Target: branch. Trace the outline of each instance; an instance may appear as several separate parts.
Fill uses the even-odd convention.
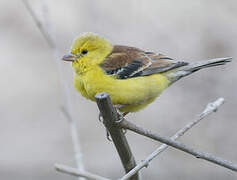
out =
[[[235,164],[231,162],[212,155],[208,153],[203,152],[196,150],[193,148],[188,147],[182,143],[177,141],[175,141],[170,138],[164,137],[157,134],[153,133],[150,131],[146,130],[141,127],[139,127],[132,123],[125,120],[123,120],[118,124],[120,128],[128,129],[139,134],[150,138],[155,140],[166,144],[180,150],[192,155],[196,157],[196,158],[200,158],[216,164],[227,168],[234,171],[237,171],[237,164]]]
[[[52,36],[50,36],[49,32],[45,29],[47,28],[44,28],[43,24],[39,19],[36,14],[31,7],[28,1],[29,0],[22,0],[23,3],[30,14],[36,25],[40,31],[41,33],[44,37],[47,42],[51,48],[54,48],[55,46],[55,42],[53,40]]]
[[[77,130],[75,121],[71,116],[65,107],[62,107],[62,111],[65,116],[68,120],[68,122],[70,126],[71,135],[72,141],[75,157],[76,162],[78,170],[80,171],[84,171],[84,168],[82,158],[82,154],[80,148],[79,140]]]
[[[91,172],[83,171],[79,171],[79,170],[75,168],[71,168],[71,167],[59,164],[55,164],[55,169],[60,172],[71,175],[75,176],[80,177],[86,178],[90,180],[110,180],[106,178],[95,174],[89,173]]]
[[[111,136],[111,137],[119,155],[126,173],[128,172],[136,166],[136,163],[126,138],[121,129],[117,127],[116,122],[117,120],[118,122],[118,114],[112,104],[109,96],[107,93],[103,92],[104,93],[100,93],[96,94],[95,98],[99,109],[103,117],[104,124],[108,131]],[[138,180],[140,175],[136,174],[135,174],[129,179],[134,180]]]
[[[189,123],[177,132],[176,133],[176,134],[171,137],[172,140],[176,140],[177,139],[183,135],[190,129],[204,118],[213,112],[215,112],[219,106],[221,106],[224,102],[224,98],[218,98],[217,100],[211,103],[208,103],[206,107],[202,113],[193,121]],[[134,168],[128,173],[121,178],[120,180],[126,180],[128,179],[135,174],[141,169],[148,166],[150,161],[151,161],[162,152],[168,148],[168,145],[164,144],[163,144],[152,153],[144,160],[142,161]]]

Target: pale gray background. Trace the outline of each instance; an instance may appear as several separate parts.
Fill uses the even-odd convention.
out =
[[[128,116],[128,120],[164,135],[169,136],[182,127],[202,111],[207,102],[212,101],[221,96],[225,97],[226,102],[217,113],[210,116],[184,136],[181,141],[188,145],[224,158],[237,162],[237,130],[237,113],[236,109],[237,101],[236,91],[237,87],[236,63],[237,51],[237,5],[236,0],[198,0],[194,1],[184,0],[175,1],[169,0],[137,1],[119,0],[115,1],[103,0],[80,0],[60,1],[52,0],[46,3],[49,9],[49,19],[48,24],[56,38],[60,57],[69,49],[73,39],[82,32],[89,31],[98,33],[111,40],[113,43],[131,45],[145,49],[163,53],[175,58],[193,61],[208,58],[232,56],[233,62],[224,67],[219,67],[201,71],[181,80],[165,91],[156,101],[143,111]],[[64,102],[56,62],[51,50],[21,1],[14,1],[0,0],[0,115],[1,119],[0,132],[0,179],[6,180],[73,179],[75,178],[54,172],[53,163],[58,162],[75,166],[69,128],[67,121],[60,112],[60,107]],[[95,104],[84,99],[72,88],[72,71],[69,64],[60,61],[59,65],[63,68],[63,78],[70,89],[74,115],[76,118],[86,170],[108,177],[117,178],[124,174],[120,161],[112,144],[106,140],[104,126],[97,121],[98,110]],[[191,156],[170,148],[151,163],[149,168],[142,170],[144,179],[178,179],[182,180],[189,179],[197,180],[201,179],[230,180],[237,179],[237,174],[231,171],[202,160],[198,160]],[[137,161],[142,160],[160,144],[129,132],[127,136]],[[31,4],[40,17],[44,18],[41,1],[32,0]]]

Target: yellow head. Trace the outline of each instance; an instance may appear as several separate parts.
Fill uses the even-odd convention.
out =
[[[111,43],[105,39],[95,34],[91,33],[85,33],[78,37],[74,40],[71,48],[71,52],[70,52],[63,57],[63,60],[68,61],[72,61],[72,65],[74,69],[77,73],[82,73],[87,71],[88,70],[101,63],[107,55],[111,52],[113,47]]]

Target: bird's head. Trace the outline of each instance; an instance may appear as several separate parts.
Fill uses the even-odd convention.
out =
[[[113,47],[111,43],[105,39],[93,33],[85,33],[78,37],[74,40],[71,49],[71,51],[63,56],[62,60],[67,61],[71,61],[74,68],[87,67],[92,67],[92,66],[100,64],[104,59],[111,51]]]

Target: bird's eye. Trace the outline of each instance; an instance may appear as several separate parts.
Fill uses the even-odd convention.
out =
[[[87,55],[88,51],[87,49],[83,49],[81,52],[81,54],[85,55],[86,53]]]

